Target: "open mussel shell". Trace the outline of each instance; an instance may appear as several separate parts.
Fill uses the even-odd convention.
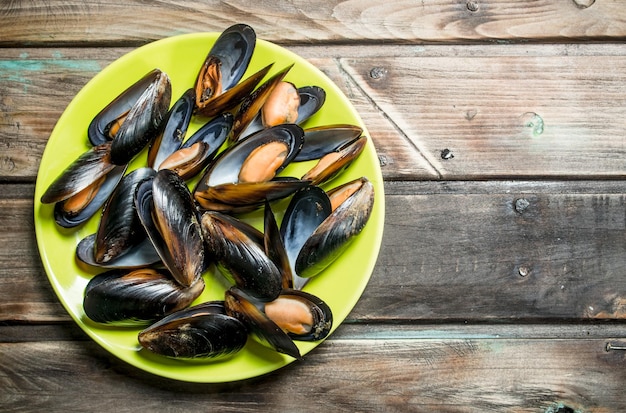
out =
[[[78,260],[90,266],[109,269],[136,269],[146,267],[160,262],[161,258],[156,251],[151,241],[147,238],[131,248],[124,254],[116,258],[103,263],[96,262],[94,253],[96,234],[94,233],[82,239],[78,244],[76,250],[76,256]]]
[[[155,138],[158,133],[161,123],[168,113],[171,99],[171,84],[168,75],[160,71],[153,82],[149,84],[130,110],[121,124],[112,142],[111,149],[111,161],[115,164],[120,165],[128,163],[135,156],[151,141]]]
[[[291,289],[284,289],[279,296],[279,297],[271,302],[263,304],[263,313],[293,339],[300,341],[317,341],[326,338],[331,331],[333,320],[331,309],[325,302],[318,297],[310,293],[304,291]]]
[[[195,103],[195,93],[193,89],[187,89],[182,95],[171,107],[163,121],[161,131],[151,143],[148,152],[148,166],[158,170],[163,161],[180,148],[184,139],[192,116]]]
[[[93,146],[102,144],[113,139],[124,117],[130,110],[148,87],[161,73],[158,69],[154,69],[139,80],[130,86],[120,94],[95,116],[88,127],[88,137]]]
[[[88,318],[99,323],[127,324],[132,325],[149,323],[166,315],[189,306],[202,292],[204,288],[204,281],[201,277],[189,287],[182,287],[171,278],[167,271],[144,268],[131,271],[119,270],[111,270],[93,277],[86,286],[83,304],[84,311]]]
[[[176,281],[184,286],[190,286],[196,279],[200,277],[205,267],[205,256],[204,245],[197,213],[194,202],[188,189],[184,182],[175,172],[166,169],[157,172],[154,178],[144,180],[137,188],[135,195],[135,206],[142,224],[155,249]]]
[[[298,111],[298,117],[295,123],[301,124],[307,120],[312,116],[319,111],[325,102],[326,96],[325,90],[321,87],[312,85],[314,86],[304,86],[297,89],[300,97],[300,105]]]
[[[362,136],[340,147],[336,150],[327,154],[320,158],[317,164],[303,175],[301,179],[311,181],[311,185],[320,185],[330,181],[351,165],[354,160],[356,160],[363,151],[367,142],[366,136]]]
[[[196,101],[196,110],[198,114],[209,117],[233,108],[252,92],[269,71],[271,64],[246,79],[240,82],[247,69],[256,45],[256,34],[250,26],[243,24],[236,24],[223,31],[213,45],[200,69],[195,83]]]
[[[210,210],[228,213],[243,213],[252,211],[262,206],[266,200],[273,201],[287,197],[302,188],[308,186],[311,182],[291,177],[278,177],[269,181],[261,182],[256,182],[225,184],[209,187],[203,191],[198,191],[194,192],[194,196],[199,206],[205,210]]]
[[[93,254],[96,264],[105,264],[126,254],[139,244],[146,239],[146,235],[134,205],[134,196],[138,184],[145,179],[156,175],[156,171],[146,167],[137,169],[124,176],[118,186],[104,206],[98,228],[96,232]]]
[[[261,301],[271,301],[278,296],[282,288],[282,276],[280,271],[266,253],[261,239],[251,234],[251,230],[246,228],[248,224],[215,211],[206,211],[201,218],[201,224],[207,248],[215,259],[219,270],[229,281],[254,298]]]
[[[269,79],[262,84],[255,90],[244,98],[235,116],[235,119],[231,133],[227,142],[232,143],[238,140],[240,135],[261,112],[268,99],[277,86],[281,84],[284,77],[293,66],[293,64],[275,74]],[[297,117],[289,122],[280,122],[270,125],[273,126],[282,123],[294,123]]]
[[[302,358],[301,353],[291,337],[284,331],[265,314],[261,307],[258,306],[256,301],[237,288],[231,288],[225,292],[225,305],[227,314],[240,320],[248,329],[253,337],[261,344],[269,348],[298,359]]]
[[[41,203],[55,203],[54,216],[56,223],[62,227],[68,228],[75,227],[85,222],[99,210],[117,186],[126,170],[126,166],[116,166],[111,163],[109,154],[110,142],[93,147],[81,155],[65,169],[47,189],[41,199]]]
[[[343,124],[334,124],[308,128],[304,130],[304,143],[302,148],[294,160],[295,161],[305,161],[319,159],[329,153],[333,152],[358,138],[362,134],[363,129],[357,125]]]
[[[285,123],[295,123],[300,125],[310,118],[313,115],[321,108],[325,101],[326,94],[323,88],[316,86],[305,86],[297,89],[300,104],[297,110],[297,119],[294,121]],[[266,127],[263,123],[261,112],[259,113],[239,136],[239,140],[263,129]]]
[[[215,117],[205,124],[183,143],[165,159],[159,164],[158,169],[170,169],[174,171],[184,180],[192,178],[209,164],[227,138],[233,124],[233,114],[226,112]]]
[[[294,194],[286,210],[281,223],[280,231],[285,252],[291,267],[293,282],[297,288],[304,284],[304,280],[300,279],[294,265],[303,246],[319,226],[332,212],[332,208],[330,200],[325,191],[319,187],[315,186],[307,186]]]
[[[222,360],[234,354],[243,348],[247,341],[248,333],[244,324],[237,319],[226,314],[223,301],[212,301],[204,303],[179,311],[161,319],[138,334],[138,342],[145,348],[156,354],[179,359],[209,359]]]
[[[303,130],[295,124],[284,124],[263,130],[240,141],[221,153],[207,169],[194,190],[194,197],[201,207],[208,209],[213,208],[213,204],[220,204],[240,206],[257,205],[262,205],[266,198],[271,200],[288,195],[308,183],[293,179],[275,180],[274,176],[287,166],[296,156],[302,144]]]
[[[41,197],[41,203],[46,204],[55,203],[66,200],[71,197],[92,186],[95,182],[104,177],[116,167],[110,160],[110,151],[111,143],[106,143],[91,148],[82,154],[67,167],[49,186]]]
[[[128,166],[124,165],[122,166],[117,166],[103,177],[101,183],[97,181],[94,185],[69,198],[68,200],[55,203],[54,214],[55,221],[60,227],[71,228],[82,224],[85,222],[100,210],[120,182]]]
[[[371,182],[364,177],[349,182],[328,192],[332,205],[337,204],[333,211],[320,225],[306,241],[298,254],[295,264],[295,272],[299,277],[309,278],[321,272],[339,256],[354,238],[365,226],[371,214],[374,202],[374,188]]]

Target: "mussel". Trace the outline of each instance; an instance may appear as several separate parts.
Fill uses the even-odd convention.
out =
[[[46,190],[41,199],[42,204],[55,203],[55,221],[62,227],[74,227],[83,223],[99,210],[114,190],[126,170],[126,166],[117,166],[112,163],[110,157],[110,151],[111,143],[109,142],[91,148],[76,159],[60,174]]]
[[[282,353],[287,354],[295,358],[301,358],[300,351],[293,341],[316,341],[326,338],[331,331],[333,319],[332,312],[326,303],[318,297],[306,292],[290,289],[284,289],[277,298],[270,302],[260,302],[248,296],[237,288],[231,288],[225,294],[225,304],[227,313],[243,322],[259,342]]]
[[[220,154],[207,169],[194,190],[194,198],[203,209],[230,211],[240,208],[253,208],[263,205],[266,199],[271,201],[285,197],[302,187],[308,185],[308,182],[293,178],[274,179],[275,175],[287,166],[297,154],[302,143],[303,131],[299,126],[292,124],[283,124],[262,131],[236,143]]]
[[[282,80],[293,66],[292,64],[277,73],[258,87],[255,91],[245,97],[235,115],[235,120],[230,134],[228,140],[231,144],[239,140],[240,135],[262,111],[265,106],[266,102],[272,95],[275,88],[283,84]],[[296,106],[296,114],[291,122],[280,122],[273,118],[274,124],[265,126],[275,126],[284,123],[294,123],[297,117],[297,103]],[[276,115],[275,112],[283,109],[279,107],[272,107],[272,115]],[[274,104],[274,106],[279,106],[279,104]]]
[[[321,185],[331,180],[336,177],[347,168],[356,160],[363,151],[367,142],[366,136],[361,136],[349,142],[333,151],[320,158],[316,165],[304,174],[300,179],[311,181],[311,185]]]
[[[321,108],[325,101],[326,93],[324,89],[318,86],[305,86],[297,89],[297,99],[292,94],[291,88],[296,86],[283,80],[272,92],[265,103],[262,109],[239,136],[237,139],[240,140],[267,127],[275,126],[280,123],[293,123],[301,125],[312,116]],[[293,107],[296,101],[300,105],[296,108],[297,112],[297,117],[293,119]],[[273,118],[271,121],[263,121],[263,112],[267,112],[265,116]],[[269,108],[268,103],[271,104]]]
[[[246,327],[237,319],[226,314],[223,301],[211,301],[171,314],[145,329],[138,334],[138,340],[141,345],[152,352],[160,355],[180,359],[202,359],[221,360],[228,357],[242,349],[247,341],[248,333]]]
[[[320,273],[338,257],[349,244],[362,230],[370,217],[374,202],[374,188],[370,181],[363,177],[342,185],[326,193],[312,186],[298,192],[292,198],[281,224],[281,232],[285,246],[293,271],[294,277],[309,278]],[[306,281],[299,278],[296,288],[300,289]]]
[[[200,277],[206,266],[204,244],[196,208],[190,193],[183,180],[173,171],[166,169],[157,172],[154,178],[144,180],[137,188],[135,195],[135,204],[139,217],[150,240],[165,265],[170,271],[177,282],[184,286],[190,286]]]
[[[231,130],[233,123],[233,114],[227,112],[218,115],[205,124],[190,137],[169,153],[167,157],[158,164],[156,169],[169,169],[175,171],[183,180],[187,180],[193,177],[206,167],[214,157],[226,139]]]
[[[254,234],[255,230],[247,224],[234,218],[215,211],[206,211],[201,218],[201,223],[207,248],[215,258],[218,267],[224,276],[234,284],[251,296],[261,301],[270,301],[276,298],[282,289],[282,275],[279,269],[267,255],[264,247],[262,238]]]
[[[255,304],[255,300],[236,288],[231,288],[225,292],[225,305],[227,314],[241,321],[248,329],[254,338],[260,343],[267,347],[297,359],[302,359],[300,351],[291,337],[265,315],[262,309]]]
[[[153,69],[126,89],[102,109],[92,120],[88,128],[88,137],[90,142],[95,146],[111,141],[115,136],[128,113],[132,107],[136,104],[140,97],[150,85],[154,83],[157,78],[160,77],[162,72],[158,69]]]
[[[124,117],[112,141],[111,150],[111,161],[117,165],[125,165],[135,156],[151,141],[156,137],[162,122],[168,112],[171,98],[171,84],[168,74],[159,71],[158,74],[139,97],[133,106]]]
[[[188,306],[201,294],[204,288],[204,281],[201,277],[188,287],[182,287],[172,279],[167,271],[144,268],[130,271],[120,270],[111,270],[95,276],[90,280],[86,287],[83,303],[85,313],[89,319],[99,323],[133,324],[145,324]]]
[[[357,125],[345,124],[334,124],[332,125],[326,125],[308,128],[304,130],[304,140],[303,147],[293,161],[306,161],[319,159],[328,154],[356,140],[363,133],[363,129]]]
[[[126,254],[146,239],[146,234],[134,206],[134,197],[136,189],[140,182],[155,175],[155,171],[149,168],[139,168],[126,175],[104,206],[95,238],[93,253],[94,261],[99,264],[105,264]]]
[[[171,107],[163,121],[161,130],[157,136],[150,144],[147,157],[148,166],[158,170],[163,161],[182,146],[193,113],[195,102],[195,93],[193,89],[187,89],[181,96]]]
[[[243,24],[236,24],[224,30],[213,45],[200,69],[195,83],[196,103],[196,112],[204,116],[210,117],[235,107],[248,95],[252,92],[265,75],[270,71],[271,65],[265,67],[242,82],[240,81],[247,69],[256,44],[256,34],[250,26]]]

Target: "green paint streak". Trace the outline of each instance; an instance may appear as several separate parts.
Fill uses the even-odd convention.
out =
[[[35,74],[39,74],[53,72],[65,72],[69,71],[74,72],[85,72],[96,73],[101,70],[100,64],[93,60],[74,60],[62,59],[60,53],[52,55],[60,58],[31,60],[0,60],[0,82],[10,82],[24,84],[24,92],[27,93],[30,85],[32,85],[32,79]],[[28,53],[23,53],[19,56],[23,59],[28,58]]]

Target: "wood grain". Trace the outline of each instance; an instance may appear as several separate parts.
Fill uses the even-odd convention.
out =
[[[461,412],[470,410],[486,412],[538,412],[561,406],[587,412],[615,412],[625,408],[621,384],[626,377],[624,354],[605,351],[606,339],[567,340],[439,339],[417,339],[411,340],[381,339],[358,340],[344,339],[328,340],[305,358],[265,377],[231,384],[213,385],[181,383],[155,377],[119,362],[92,342],[37,342],[0,344],[0,383],[4,389],[0,396],[0,403],[6,411],[70,410],[76,406],[88,406],[96,411],[105,408],[123,412],[167,405],[168,411],[194,411],[208,408],[223,411],[361,411],[426,411]]]
[[[626,411],[623,388],[626,372],[626,287],[624,258],[626,251],[625,145],[626,75],[626,10],[621,2],[605,0],[536,0],[520,2],[496,0],[425,1],[393,0],[251,1],[37,0],[0,1],[0,320],[0,411],[142,411],[146,410],[250,412],[254,411],[602,413]],[[260,38],[280,44],[312,62],[340,87],[361,115],[376,147],[384,179],[386,218],[382,248],[372,278],[355,308],[333,335],[302,360],[267,375],[240,382],[212,385],[176,382],[154,376],[121,362],[96,344],[72,321],[55,295],[39,259],[33,221],[33,193],[41,157],[55,123],[73,97],[94,75],[135,47],[176,34],[219,31],[239,21],[252,25]]]
[[[387,51],[382,48],[374,49],[380,53],[345,57],[334,55],[319,59],[320,48],[301,47],[294,49],[318,67],[338,85],[354,105],[366,124],[379,154],[385,179],[493,179],[531,177],[617,178],[624,175],[623,154],[625,121],[622,113],[626,107],[626,79],[622,68],[626,63],[626,48],[617,45],[600,55],[578,50],[572,57],[569,49],[560,49],[557,56],[548,56],[536,48],[527,53],[518,48],[513,54],[502,47],[473,59],[474,50],[447,48],[444,55],[431,48],[425,55],[411,56],[409,47],[397,47]],[[10,49],[0,53],[0,114],[0,179],[17,181],[33,180],[37,173],[37,165],[54,124],[72,98],[92,76],[128,49],[34,49],[23,53]],[[452,156],[441,156],[447,149]]]
[[[337,0],[282,2],[264,0],[252,3],[242,0],[225,2],[209,1],[163,1],[152,3],[136,0],[123,1],[13,0],[0,3],[0,45],[11,45],[25,43],[33,45],[52,44],[139,44],[177,34],[204,31],[222,31],[231,24],[243,22],[252,25],[262,38],[280,43],[361,42],[393,42],[398,43],[524,41],[568,41],[586,39],[623,39],[626,34],[626,13],[618,1],[596,1],[589,7],[584,6],[590,2],[582,0],[566,0],[562,1],[536,0],[525,2],[487,0],[475,1],[395,1],[387,2],[355,0],[341,1]]]
[[[387,184],[385,230],[380,254],[370,283],[349,318],[354,321],[399,322],[472,322],[525,320],[546,321],[603,319],[620,320],[626,318],[626,288],[624,256],[626,252],[625,219],[626,200],[622,192],[624,181],[569,182],[526,182],[442,183],[425,181],[419,185]],[[5,269],[0,275],[0,321],[44,321],[69,320],[56,300],[39,263],[32,220],[32,197],[26,188],[20,193],[29,199],[0,200],[0,222],[8,222],[7,231],[0,232],[0,267]]]

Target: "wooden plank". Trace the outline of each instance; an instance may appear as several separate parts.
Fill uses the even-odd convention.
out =
[[[444,179],[461,179],[539,177],[583,177],[594,176],[621,177],[626,171],[623,162],[626,121],[622,115],[626,107],[626,76],[620,68],[626,66],[626,58],[617,56],[595,59],[579,56],[505,56],[475,58],[442,56],[415,58],[411,57],[342,59],[340,64],[354,79],[354,83],[364,88],[364,92],[406,136]],[[371,77],[372,67],[378,67],[380,76]]]
[[[262,38],[283,43],[353,42],[357,41],[380,42],[424,42],[527,41],[531,40],[570,41],[574,39],[622,39],[626,36],[625,13],[619,2],[572,0],[557,2],[546,0],[536,0],[532,2],[505,2],[493,0],[451,2],[441,0],[425,2],[393,1],[389,2],[328,0],[317,2],[260,1],[253,3],[243,1],[229,2],[186,2],[163,1],[149,5],[139,0],[74,2],[66,0],[45,1],[41,0],[6,1],[0,4],[0,42],[3,46],[27,43],[32,45],[53,44],[117,43],[138,44],[177,34],[204,31],[221,31],[232,24],[243,22],[252,25]]]
[[[345,49],[299,47],[294,49],[317,66],[337,84],[353,103],[367,125],[380,157],[385,179],[438,179],[561,177],[616,177],[624,174],[622,162],[625,119],[621,115],[626,105],[626,76],[621,69],[626,63],[626,50],[622,44],[596,48],[589,47],[559,47],[547,53],[546,48],[500,47],[481,48],[431,47],[419,50],[417,56],[413,47],[376,48],[340,57]],[[72,98],[93,75],[129,49],[5,49],[0,52],[0,149],[0,180],[35,180],[38,162],[54,124]],[[446,148],[454,157],[441,157]],[[528,125],[543,121],[543,128]]]
[[[350,316],[350,320],[363,321],[482,322],[486,321],[622,319],[626,317],[626,281],[623,276],[626,241],[624,236],[626,199],[623,194],[624,181],[563,182],[503,182],[450,182],[386,183],[386,220],[382,247],[373,275],[362,297]],[[8,230],[0,232],[0,321],[50,321],[69,320],[54,296],[39,262],[32,223],[32,199],[0,199],[0,219]]]
[[[234,383],[215,385],[181,383],[155,377],[122,363],[91,342],[62,341],[14,343],[0,343],[0,383],[4,391],[0,394],[0,405],[7,410],[34,411],[50,410],[97,410],[106,409],[124,412],[166,405],[169,411],[217,410],[246,412],[251,411],[428,411],[456,412],[472,410],[486,412],[554,412],[559,407],[579,412],[605,412],[622,411],[626,406],[621,385],[626,377],[626,362],[623,352],[607,350],[603,339],[522,340],[500,339],[468,339],[360,340],[338,339],[328,340],[305,358],[265,377]]]
[[[0,180],[17,181],[34,180],[38,171],[38,165],[49,136],[56,122],[76,93],[96,74],[109,63],[131,49],[95,49],[84,50],[66,49],[27,49],[23,51],[10,49],[0,51],[0,115]],[[434,170],[414,149],[365,98],[358,89],[346,82],[333,57],[315,61],[319,68],[338,85],[351,100],[362,117],[379,152],[386,176],[397,179],[406,176],[436,177]],[[315,54],[314,50],[305,51],[304,56],[309,57]]]

